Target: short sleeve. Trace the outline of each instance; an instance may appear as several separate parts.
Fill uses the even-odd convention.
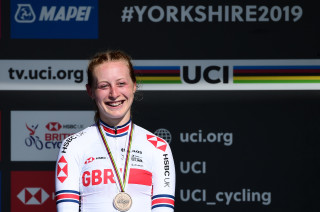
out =
[[[56,164],[55,181],[56,196],[57,212],[78,212],[79,210],[80,190],[79,186],[80,182],[80,171],[78,153],[76,144],[74,141],[75,137],[71,136],[63,141],[60,149]]]
[[[175,182],[176,178],[175,171],[175,166],[172,153],[169,145],[165,141],[158,137],[158,139],[161,139],[162,145],[161,147],[155,149],[155,152],[153,156],[153,167],[154,165],[153,172],[152,181],[153,187],[152,202],[152,212],[170,212],[174,211],[175,191]]]

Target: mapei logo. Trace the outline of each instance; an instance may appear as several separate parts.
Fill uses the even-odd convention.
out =
[[[58,180],[62,183],[67,179],[68,175],[68,164],[65,158],[64,157],[63,155],[59,160],[57,166],[58,166],[57,175]]]
[[[41,188],[35,188],[32,187],[28,188],[24,188],[17,196],[20,201],[26,205],[40,205],[46,201],[49,197],[48,193],[43,189]]]
[[[11,37],[14,38],[62,38],[60,39],[69,38],[90,38],[94,39],[98,38],[98,0],[54,0],[56,1],[48,0],[10,0],[11,8]]]
[[[36,17],[32,7],[30,4],[18,4],[18,8],[15,14],[15,18],[16,22],[21,23],[31,23],[35,21]]]
[[[161,138],[153,135],[147,135],[147,140],[152,144],[158,149],[163,150],[161,151],[165,151],[167,146],[166,142]]]
[[[42,6],[41,9],[39,16],[38,21],[88,21],[89,19],[92,8],[91,6],[67,6],[69,7],[63,6],[58,7],[56,6]],[[15,21],[19,23],[33,23],[36,19],[36,15],[33,9],[31,4],[17,4],[17,10],[15,16]]]
[[[49,122],[46,126],[46,128],[50,131],[59,131],[62,127],[62,125],[58,122]]]

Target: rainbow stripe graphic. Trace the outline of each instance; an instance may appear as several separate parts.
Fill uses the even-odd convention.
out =
[[[137,81],[146,84],[181,84],[180,70],[180,66],[134,66],[135,74],[136,72]]]
[[[320,66],[233,66],[233,83],[320,83]]]

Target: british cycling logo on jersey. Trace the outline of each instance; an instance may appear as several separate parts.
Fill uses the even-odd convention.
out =
[[[98,39],[98,0],[58,0],[54,1],[50,0],[11,0],[11,38],[22,39]]]

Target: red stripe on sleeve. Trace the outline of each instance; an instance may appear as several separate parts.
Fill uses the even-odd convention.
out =
[[[79,195],[73,194],[61,194],[56,197],[58,199],[56,200],[67,199],[74,199],[79,200]]]
[[[158,198],[160,199],[156,199],[152,200],[152,205],[157,204],[163,203],[168,204],[174,205],[174,200],[173,199],[163,198]]]

